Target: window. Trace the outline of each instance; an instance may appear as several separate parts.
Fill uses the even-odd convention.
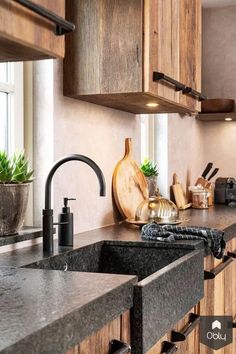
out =
[[[13,154],[17,150],[23,150],[23,63],[0,63],[0,150],[6,150],[9,154]]]

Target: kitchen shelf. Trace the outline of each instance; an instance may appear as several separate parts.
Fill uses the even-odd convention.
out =
[[[199,120],[204,121],[224,121],[226,117],[227,118],[232,118],[232,121],[236,121],[236,112],[230,112],[228,113],[205,113],[199,114],[195,117]]]

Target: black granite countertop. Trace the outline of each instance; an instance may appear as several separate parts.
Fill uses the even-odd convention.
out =
[[[96,323],[92,331],[94,331],[117,316],[123,311],[132,307],[132,293],[135,276],[108,275],[93,273],[65,272],[57,271],[26,269],[18,269],[30,263],[38,261],[44,258],[42,251],[42,244],[0,254],[0,305],[0,332],[4,334],[0,338],[0,353],[8,354],[13,353],[25,353],[25,344],[32,342],[31,346],[27,347],[27,353],[62,353],[69,347],[81,341],[85,334],[91,333],[91,328],[84,326],[90,332],[76,331],[74,326],[79,320],[82,324],[84,309],[92,311],[96,308],[96,312],[89,312],[89,314],[95,313]],[[181,217],[188,219],[183,225],[207,226],[220,229],[225,231],[226,242],[236,236],[236,208],[217,206],[206,210],[197,210],[191,209],[181,212]],[[148,245],[148,241],[142,241],[139,228],[125,224],[121,224],[81,233],[74,237],[74,249],[106,240],[117,241],[122,241],[130,243],[137,242],[144,242]],[[175,247],[192,248],[198,249],[203,247],[203,241],[180,241],[170,244]],[[54,332],[62,339],[58,343],[47,335],[47,330],[55,327]],[[55,254],[64,252],[69,249],[57,247],[57,240],[55,240]],[[50,352],[37,349],[40,344],[44,347],[44,341],[48,348],[52,348]],[[109,316],[103,316],[100,312],[104,305],[108,309]],[[63,337],[63,331],[61,327],[66,328],[65,337]],[[66,342],[70,345],[64,348]],[[104,319],[103,324],[98,321]],[[57,344],[57,349],[52,346]],[[45,310],[50,308],[49,313]]]
[[[20,233],[8,236],[0,236],[0,246],[4,246],[17,243],[20,242],[30,240],[37,238],[42,237],[42,230],[43,229],[30,226],[25,226],[18,232]]]
[[[0,267],[0,353],[9,354],[21,353],[34,354],[38,353],[59,354],[63,353],[69,348],[77,344],[86,337],[119,316],[123,312],[132,307],[133,299],[133,286],[136,281],[136,276],[73,272],[67,272],[44,270],[21,269],[8,267]]]

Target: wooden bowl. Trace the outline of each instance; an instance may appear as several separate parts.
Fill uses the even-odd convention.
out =
[[[235,100],[231,99],[208,99],[203,101],[202,102],[201,109],[201,113],[224,113],[233,112],[234,110]]]

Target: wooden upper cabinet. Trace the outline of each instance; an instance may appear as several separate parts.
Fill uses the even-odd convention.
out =
[[[64,65],[64,94],[67,96],[134,113],[175,112],[183,113],[196,111],[200,107],[197,99],[176,91],[175,86],[162,81],[153,81],[153,72],[161,72],[175,80],[200,91],[201,51],[201,0],[81,0],[67,0],[66,18],[76,24],[76,30],[66,38],[66,51]],[[146,106],[150,103],[157,103],[156,107]]]
[[[201,50],[202,36],[201,25],[202,21],[201,0],[180,0],[180,33],[179,37],[180,49],[180,74],[179,78],[186,86],[191,87],[197,91],[201,93]],[[200,103],[194,98],[188,95],[180,95],[180,103],[189,107],[194,110],[200,110]]]
[[[64,35],[58,37],[55,33],[55,24],[17,3],[11,0],[0,0],[0,61],[10,61],[33,60],[49,58],[64,58]],[[33,3],[44,7],[59,16],[65,19],[65,0],[32,0]]]

